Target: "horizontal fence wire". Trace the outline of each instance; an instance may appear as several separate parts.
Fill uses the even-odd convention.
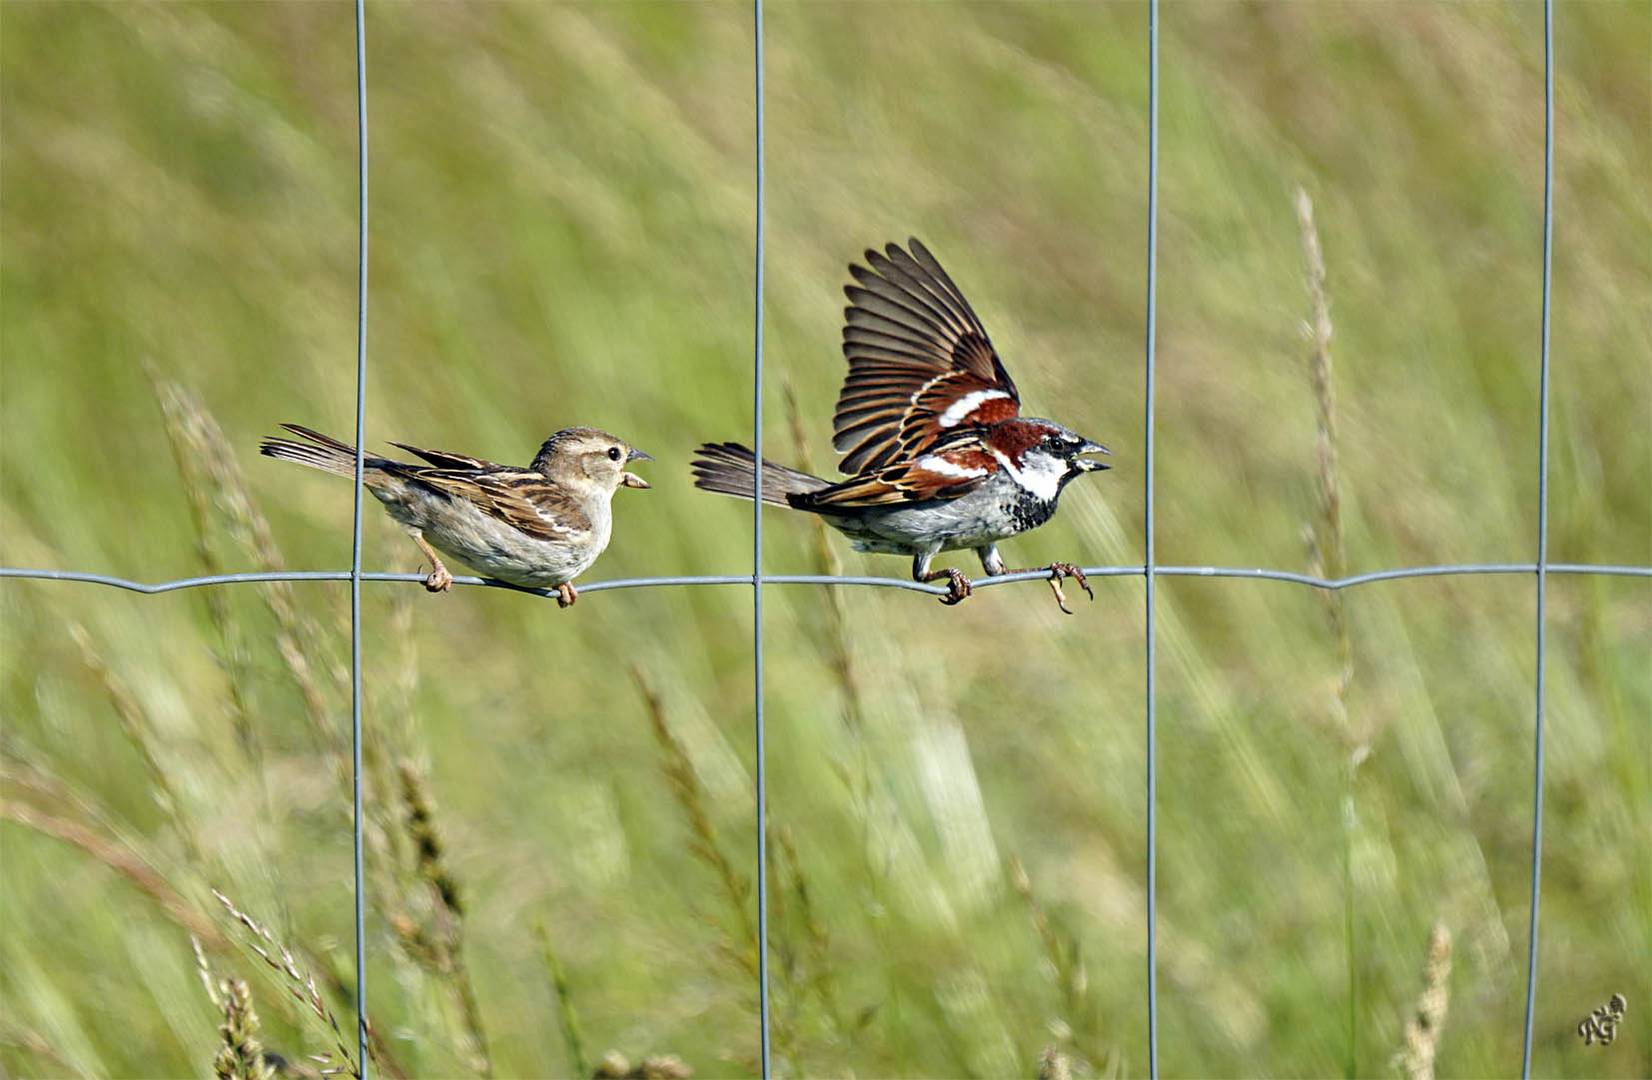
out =
[[[1537,563],[1463,563],[1388,569],[1335,578],[1275,569],[1220,566],[1158,565],[1151,568],[1153,577],[1248,579],[1281,582],[1334,591],[1391,580],[1482,575],[1537,575]],[[351,581],[350,570],[288,571],[254,571],[190,577],[148,583],[94,572],[0,566],[0,578],[71,582],[98,585],[144,594],[157,594],[208,586],[278,582]],[[946,587],[900,578],[854,575],[775,574],[762,574],[763,585],[811,585],[889,588],[943,596],[949,595]],[[753,586],[752,573],[733,575],[692,575],[619,578],[579,584],[579,595],[624,589],[705,586]],[[1652,578],[1652,565],[1589,564],[1545,562],[1546,574]],[[557,591],[524,588],[496,580],[472,576],[453,576],[455,585],[477,586],[554,599]],[[1049,578],[1049,571],[1030,570],[970,580],[975,589]],[[1145,577],[1143,564],[1080,567],[1088,577]],[[425,583],[428,574],[363,571],[359,578],[365,582]]]

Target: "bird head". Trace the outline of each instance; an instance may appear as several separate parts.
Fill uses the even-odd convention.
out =
[[[653,460],[651,456],[615,436],[594,428],[576,427],[561,430],[546,439],[531,466],[554,482],[579,486],[591,486],[609,494],[621,486],[647,489],[650,485],[640,477],[626,470],[626,465],[639,460]]]
[[[1054,500],[1067,482],[1084,473],[1105,470],[1111,467],[1089,455],[1111,453],[1107,448],[1055,422],[1039,418],[1017,418],[995,426],[991,441],[1009,454],[1019,483],[1042,498]]]

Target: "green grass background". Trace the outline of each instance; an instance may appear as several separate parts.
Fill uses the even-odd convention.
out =
[[[1304,568],[1303,528],[1316,520],[1314,420],[1295,184],[1313,196],[1328,262],[1350,571],[1449,561],[1531,561],[1536,538],[1543,15],[1536,2],[1174,3],[1164,4],[1156,555],[1162,563]],[[353,420],[355,146],[351,9],[347,3],[106,3],[0,2],[0,561],[157,580],[199,572],[198,538],[144,364],[191,390],[218,421],[290,567],[348,565],[349,485],[257,458],[256,439],[287,419],[346,434]],[[592,576],[750,572],[750,514],[688,485],[694,443],[750,432],[753,135],[749,8],[705,3],[370,3],[372,153],[369,434],[524,461],[547,432],[575,422],[607,427],[655,454],[652,491],[619,493],[615,542]],[[777,1068],[789,1075],[1025,1076],[1054,1044],[1085,1074],[1146,1072],[1143,587],[1120,577],[1066,619],[1038,583],[988,590],[955,611],[914,593],[843,590],[841,638],[824,589],[775,586],[765,603],[771,820],[796,846],[773,877]],[[1346,728],[1335,716],[1336,652],[1318,596],[1280,583],[1167,579],[1159,584],[1160,1057],[1165,1075],[1384,1075],[1418,996],[1428,928],[1442,919],[1456,942],[1440,1074],[1509,1075],[1520,1067],[1531,805],[1534,589],[1528,577],[1402,581],[1346,593],[1355,667]],[[655,686],[735,880],[755,872],[750,593],[737,587],[593,593],[571,611],[505,591],[365,586],[367,717],[376,749],[420,761],[466,910],[464,952],[497,1075],[573,1073],[533,928],[542,921],[565,970],[586,1053],[679,1053],[704,1077],[753,1072],[757,1021],[741,914],[696,844],[631,669]],[[782,392],[793,387],[815,465],[826,468],[844,265],[867,245],[921,235],[973,299],[1033,410],[1112,445],[1115,470],[1071,488],[1056,523],[1008,547],[1011,563],[1141,561],[1147,9],[1142,3],[772,3],[768,7],[768,447],[795,460]],[[7,582],[0,594],[7,801],[94,823],[231,937],[210,885],[349,984],[351,929],[348,803],[330,762],[348,740],[348,698],[324,671],[326,731],[308,720],[260,592],[223,591],[246,663],[228,664],[203,592],[148,598],[71,584]],[[1652,10],[1643,2],[1559,2],[1550,558],[1578,562],[1652,562]],[[1550,578],[1548,792],[1535,1075],[1652,1075],[1652,596],[1643,580]],[[0,822],[0,1069],[9,1075],[186,1076],[208,1071],[219,1037],[180,922],[102,861],[12,817]],[[398,943],[392,917],[432,913],[393,827],[369,855],[383,889],[369,915],[371,1013],[407,1073],[468,1074],[451,978],[418,966]],[[293,1058],[326,1047],[313,1021],[244,949],[212,962],[251,981],[266,1044]],[[347,591],[299,585],[316,665],[348,658]],[[774,513],[764,533],[772,573],[820,567],[811,523]],[[76,623],[129,691],[151,734],[134,741],[68,629]],[[366,566],[411,571],[418,553],[368,505]],[[1616,1045],[1585,1048],[1572,1029],[1615,991],[1630,1001]],[[842,553],[846,570],[903,576],[905,561]],[[205,541],[233,569],[254,563],[217,525]],[[1353,828],[1342,827],[1350,747],[1359,744]],[[371,782],[368,802],[394,823],[398,792]],[[21,768],[58,778],[51,799],[16,783]],[[1008,866],[1023,863],[1052,954]],[[1350,859],[1355,934],[1345,938],[1343,857]],[[240,700],[255,752],[233,734]]]

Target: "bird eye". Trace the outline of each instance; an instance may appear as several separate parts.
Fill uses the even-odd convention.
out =
[[[611,447],[608,452],[608,457],[612,460],[616,462],[620,460],[622,455],[621,450],[617,447]]]

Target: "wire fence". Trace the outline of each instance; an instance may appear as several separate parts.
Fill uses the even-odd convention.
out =
[[[1548,562],[1548,496],[1551,257],[1553,226],[1554,151],[1553,0],[1544,1],[1544,99],[1545,123],[1540,368],[1539,507],[1535,563],[1471,563],[1394,568],[1334,578],[1267,568],[1158,565],[1155,558],[1155,371],[1159,128],[1159,1],[1149,0],[1149,122],[1144,461],[1145,541],[1143,564],[1083,567],[1089,577],[1143,577],[1145,591],[1146,899],[1148,1041],[1150,1074],[1158,1076],[1157,911],[1156,581],[1162,577],[1245,579],[1279,582],[1332,591],[1399,579],[1471,575],[1532,575],[1536,582],[1536,667],[1534,697],[1534,764],[1527,979],[1523,1031],[1522,1077],[1530,1077],[1537,972],[1543,812],[1546,585],[1549,574],[1652,578],[1652,566]],[[86,583],[153,595],[194,588],[272,582],[350,582],[354,909],[358,1062],[363,1080],[369,1074],[362,798],[362,690],[361,583],[370,582],[423,583],[424,575],[362,570],[362,485],[365,438],[368,189],[365,0],[355,0],[358,143],[358,293],[356,365],[356,468],[351,565],[347,570],[224,573],[147,583],[94,572],[0,566],[0,578]],[[720,586],[751,587],[753,600],[755,782],[761,1069],[765,1078],[771,1074],[766,849],[767,792],[765,755],[763,594],[765,587],[781,585],[876,587],[946,596],[947,588],[905,579],[847,575],[773,575],[764,573],[761,500],[753,508],[752,574],[640,577],[581,583],[580,594],[638,588]],[[753,0],[756,194],[755,213],[753,363],[753,442],[758,464],[753,494],[762,490],[765,214],[763,36],[763,2]],[[454,583],[555,597],[555,591],[526,589],[472,576],[455,576]],[[1048,577],[1036,570],[978,578],[977,589]]]

